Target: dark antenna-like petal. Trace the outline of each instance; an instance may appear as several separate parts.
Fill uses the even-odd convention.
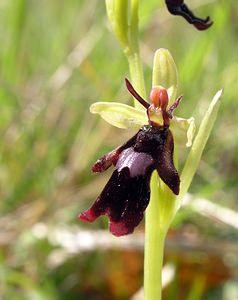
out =
[[[175,101],[169,108],[167,112],[170,118],[171,117],[172,119],[173,112],[178,106],[181,101],[183,97],[183,95],[180,95]]]
[[[135,99],[142,105],[147,109],[149,108],[150,104],[145,100],[136,92],[134,88],[130,82],[127,78],[125,78],[125,82],[128,90]]]

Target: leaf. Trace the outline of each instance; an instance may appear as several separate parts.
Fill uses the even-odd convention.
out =
[[[195,138],[184,167],[181,174],[181,189],[179,197],[180,201],[186,193],[192,181],[194,175],[197,169],[205,146],[210,135],[216,119],[218,110],[220,105],[220,100],[223,91],[219,90],[215,95],[207,110],[201,123],[197,134]],[[178,202],[179,207],[179,201]]]

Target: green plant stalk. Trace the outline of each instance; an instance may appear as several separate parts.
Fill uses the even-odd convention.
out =
[[[167,186],[160,181],[156,172],[154,172],[151,181],[151,194],[150,203],[146,211],[145,239],[144,268],[144,282],[145,300],[160,300],[162,292],[162,272],[164,249],[164,243],[169,224],[174,214],[175,198]],[[124,1],[118,0],[106,0],[108,16],[115,34],[119,41],[125,55],[128,61],[131,79],[133,85],[139,94],[146,99],[146,92],[142,64],[139,51],[138,18],[139,0]],[[158,77],[153,72],[153,86],[157,84]],[[165,53],[161,62],[165,62],[169,54]],[[136,100],[134,103],[135,107],[141,107]],[[160,61],[155,60],[155,64],[160,66]],[[128,11],[128,4],[130,4],[130,15]],[[173,63],[170,67],[174,69]]]
[[[145,300],[160,300],[162,297],[162,274],[164,251],[164,244],[166,235],[170,224],[173,218],[176,205],[176,198],[169,188],[159,178],[156,172],[154,172],[151,181],[151,194],[150,203],[146,211],[145,232],[145,243],[144,266],[144,288]],[[177,72],[175,64],[169,52],[164,49],[155,51],[152,84],[154,86],[165,83],[167,89],[173,84],[175,90],[177,87]],[[177,156],[175,150],[175,161],[177,161]]]
[[[144,262],[144,290],[145,300],[160,300],[162,292],[162,274],[164,246],[164,242],[167,230],[167,225],[164,231],[160,225],[160,216],[159,203],[158,199],[163,202],[162,197],[159,197],[158,176],[155,171],[152,176],[151,183],[151,192],[150,203],[146,210],[145,227],[145,239]],[[145,86],[143,73],[141,61],[139,51],[128,55],[126,55],[128,60],[131,78],[134,86],[138,92],[142,97],[146,96]],[[135,107],[141,106],[136,100],[135,102]]]
[[[160,220],[159,195],[158,176],[156,172],[153,172],[151,180],[151,192],[150,203],[146,211],[145,232],[144,266],[144,300],[160,300],[162,293],[162,273],[164,250],[164,243],[167,230],[167,225],[162,230]],[[145,84],[142,65],[139,50],[138,27],[138,0],[132,0],[130,30],[130,44],[129,51],[124,51],[128,61],[131,79],[135,88],[142,97],[146,98],[146,93]],[[137,101],[134,101],[135,108],[140,106]]]
[[[145,225],[145,235],[144,258],[144,300],[160,300],[162,296],[162,274],[164,251],[164,244],[167,231],[170,223],[174,214],[175,204],[175,198],[166,185],[163,184],[159,179],[157,172],[153,172],[151,180],[151,192],[150,203],[146,210]],[[145,85],[141,60],[139,52],[138,23],[138,0],[132,0],[131,2],[132,8],[129,37],[130,45],[128,52],[124,51],[127,57],[129,65],[130,73],[133,85],[142,97],[146,98],[146,94]],[[152,85],[157,85],[157,77],[154,72],[153,77],[153,81]],[[135,107],[139,107],[141,105],[135,100]]]
[[[158,198],[158,176],[156,172],[153,172],[151,180],[151,196],[149,205],[146,211],[145,226],[145,239],[144,262],[144,299],[147,300],[153,299],[154,300],[160,300],[162,296],[162,273],[164,250],[164,244],[167,230],[162,230],[160,222],[160,210]]]
[[[167,231],[173,217],[176,205],[175,197],[169,189],[159,178],[156,172],[154,172],[151,179],[151,192],[150,203],[146,210],[145,225],[145,239],[144,262],[144,300],[160,300],[162,296],[162,274],[164,251],[164,244]],[[128,63],[129,61],[130,72],[133,84],[139,93],[145,98],[145,87],[142,66],[138,49],[137,52],[127,55]],[[155,74],[153,76],[153,81],[152,85],[158,84]]]

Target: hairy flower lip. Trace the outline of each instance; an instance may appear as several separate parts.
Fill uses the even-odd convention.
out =
[[[148,118],[148,125],[143,125],[137,133],[125,143],[98,159],[92,167],[92,171],[97,172],[102,172],[107,169],[112,165],[115,165],[115,170],[99,196],[90,208],[78,217],[82,220],[91,222],[101,215],[108,215],[110,231],[117,236],[125,235],[131,233],[143,218],[145,210],[149,203],[150,197],[150,179],[153,171],[156,169],[161,179],[171,190],[175,195],[179,195],[180,185],[180,179],[173,161],[174,141],[172,133],[169,129],[170,121],[170,117],[168,111],[168,98],[167,89],[160,87],[153,87],[151,94],[152,105],[150,104],[139,95],[128,80],[125,81],[129,92],[145,107]],[[157,115],[161,115],[161,123],[156,119],[152,119],[153,110]],[[175,106],[169,108],[171,117],[173,111],[179,103],[177,99]]]
[[[177,196],[179,189],[180,181],[178,173],[174,166],[173,159],[173,152],[174,144],[172,134],[168,128],[149,126],[151,125],[147,125],[139,130],[137,134],[124,144],[118,147],[98,160],[92,168],[93,171],[102,172],[113,164],[115,168],[114,172],[101,193],[92,206],[86,211],[79,215],[79,219],[85,221],[92,222],[101,215],[107,215],[109,218],[109,226],[111,233],[117,236],[125,235],[133,232],[135,228],[143,218],[145,210],[149,203],[150,195],[150,178],[153,170],[157,170],[160,177],[170,188]]]

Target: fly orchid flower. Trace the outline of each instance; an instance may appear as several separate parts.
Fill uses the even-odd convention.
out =
[[[210,17],[205,18],[207,19],[202,19],[195,16],[193,13],[184,2],[184,0],[166,0],[165,2],[170,13],[174,15],[179,15],[185,18],[189,23],[194,25],[198,30],[205,30],[209,28],[213,23],[210,19]]]
[[[156,170],[161,180],[167,188],[163,189],[162,184],[160,190],[163,199],[169,199],[170,208],[161,209],[160,214],[161,221],[166,229],[169,225],[190,185],[199,163],[202,153],[215,121],[219,107],[222,91],[218,91],[214,97],[201,123],[193,144],[192,141],[195,130],[194,118],[186,119],[176,117],[172,114],[181,100],[181,96],[176,99],[177,83],[177,68],[171,55],[167,49],[160,49],[155,52],[153,72],[153,86],[150,94],[151,104],[142,98],[133,87],[131,83],[126,79],[126,85],[128,90],[141,105],[137,108],[117,102],[98,102],[91,105],[90,111],[98,114],[109,123],[119,128],[136,128],[140,130],[128,141],[97,160],[92,167],[92,172],[102,172],[114,164],[115,169],[110,179],[93,205],[86,211],[78,215],[81,220],[92,222],[100,216],[108,215],[110,231],[115,235],[120,236],[131,233],[143,218],[144,212],[149,203],[150,195],[150,180],[152,172]],[[185,163],[179,175],[174,165],[173,158],[174,145],[184,144],[188,147],[192,146]]]
[[[92,172],[103,172],[113,164],[116,168],[102,192],[90,208],[78,216],[82,220],[92,222],[101,215],[107,215],[110,220],[110,230],[114,235],[119,236],[130,234],[143,218],[144,212],[149,203],[150,195],[150,180],[153,170],[157,170],[160,177],[165,184],[171,189],[174,194],[179,195],[180,178],[173,162],[174,141],[172,133],[169,128],[170,122],[173,118],[173,112],[178,105],[182,97],[178,97],[172,105],[168,107],[169,101],[168,93],[166,89],[160,86],[153,87],[150,94],[151,104],[142,98],[135,90],[127,78],[126,85],[128,90],[134,97],[146,110],[148,125],[143,125],[140,129],[129,141],[113,150],[96,161],[92,168]]]

